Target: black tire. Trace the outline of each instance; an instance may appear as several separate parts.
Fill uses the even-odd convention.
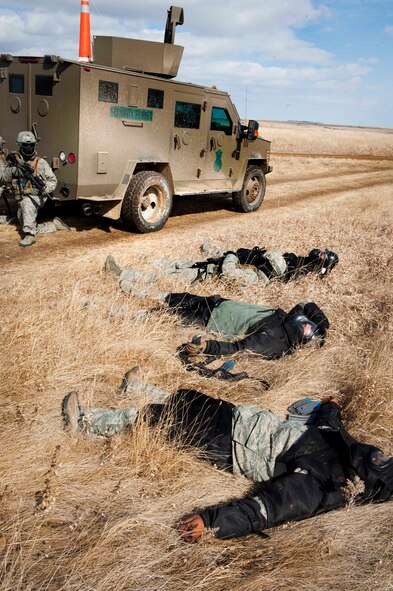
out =
[[[128,229],[136,230],[142,233],[147,233],[160,230],[168,220],[172,207],[172,192],[166,178],[160,173],[153,171],[141,171],[133,176],[130,182],[122,204],[121,213],[121,217],[124,224]]]
[[[259,167],[255,166],[249,166],[246,171],[243,184],[241,191],[232,194],[235,209],[238,211],[245,212],[252,212],[257,210],[261,205],[265,196],[266,186],[266,182],[265,175]]]

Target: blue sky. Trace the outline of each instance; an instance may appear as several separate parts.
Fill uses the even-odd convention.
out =
[[[393,127],[393,0],[242,0],[185,0],[178,3],[184,7],[185,25],[177,28],[176,42],[186,47],[178,79],[221,88],[229,92],[242,117],[273,120],[305,120],[335,124]],[[77,59],[79,26],[79,0],[63,0],[55,3],[51,0],[2,0],[0,19],[0,51],[16,55],[49,53]],[[99,34],[162,40],[167,10],[170,3],[163,0],[144,0],[138,4],[125,0],[90,0],[92,34]]]

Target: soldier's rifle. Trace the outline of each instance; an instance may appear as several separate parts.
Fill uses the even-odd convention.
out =
[[[8,163],[17,168],[19,175],[19,181],[21,176],[29,181],[34,188],[42,195],[45,191],[46,183],[44,179],[39,175],[35,175],[33,170],[28,163],[25,163],[19,160],[15,152],[10,152],[7,156]],[[19,186],[20,192],[22,188]]]

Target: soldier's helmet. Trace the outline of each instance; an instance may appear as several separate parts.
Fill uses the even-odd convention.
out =
[[[320,269],[320,273],[322,276],[333,269],[339,261],[339,257],[335,252],[328,249],[322,249],[316,248],[310,251],[309,256],[315,266]]]
[[[0,151],[2,151],[4,147],[5,143],[5,141],[0,135]]]
[[[28,161],[32,159],[36,156],[36,143],[37,141],[33,133],[28,131],[23,131],[18,134],[16,142],[20,153],[24,159],[24,160]]]
[[[294,323],[301,330],[303,334],[301,342],[305,343],[313,341],[316,346],[322,346],[323,335],[319,328],[317,324],[312,321],[303,314],[297,314],[293,319]]]

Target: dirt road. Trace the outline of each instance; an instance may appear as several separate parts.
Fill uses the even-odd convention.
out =
[[[274,169],[272,174],[268,176],[266,199],[260,210],[252,215],[256,217],[265,218],[271,210],[291,206],[305,201],[318,202],[333,200],[343,192],[353,191],[355,199],[357,191],[376,186],[393,184],[393,162],[389,159],[362,158],[352,155],[341,157],[326,155],[276,154],[272,159]],[[141,241],[151,239],[151,235],[141,235],[125,232],[120,226],[98,218],[87,218],[79,211],[62,210],[61,206],[58,212],[72,228],[72,232],[63,232],[40,237],[34,247],[22,250],[18,245],[19,237],[15,226],[0,226],[0,241],[1,245],[0,264],[4,266],[19,260],[25,261],[45,258],[59,255],[70,256],[79,249],[128,241]],[[231,197],[223,195],[211,195],[209,196],[193,196],[175,199],[172,216],[159,235],[166,237],[180,229],[186,229],[191,227],[245,216],[233,210]]]

